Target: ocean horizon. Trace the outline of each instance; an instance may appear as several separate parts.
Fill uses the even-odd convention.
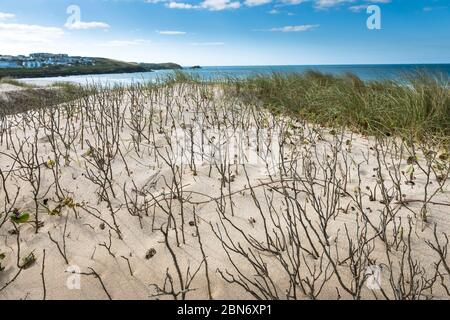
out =
[[[185,67],[184,71],[208,80],[228,77],[237,78],[245,78],[250,76],[277,73],[287,74],[292,73],[302,73],[311,70],[334,75],[342,75],[347,73],[351,73],[366,81],[389,80],[396,80],[410,74],[424,72],[446,78],[450,78],[450,63],[446,64],[347,64],[325,65],[277,65],[245,66],[203,66],[199,69],[192,69]],[[36,84],[51,84],[57,82],[69,82],[83,84],[91,83],[110,84],[126,84],[148,82],[155,81],[173,73],[173,70],[157,70],[150,72],[128,73],[99,74],[81,75],[54,77],[28,78],[21,80],[27,83]]]

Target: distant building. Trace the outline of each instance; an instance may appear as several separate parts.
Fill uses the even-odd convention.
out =
[[[4,61],[6,60],[2,61],[0,59],[0,68],[19,68],[23,66],[19,65],[16,61]]]
[[[7,55],[0,55],[0,60],[5,61],[17,60],[16,59],[16,57]]]
[[[38,53],[32,53],[29,57],[23,56],[4,56],[0,55],[0,68],[12,68],[16,67],[33,68],[38,68],[48,66],[61,66],[84,65],[92,65],[94,60],[90,58],[80,57],[71,57],[67,54]]]
[[[42,67],[42,63],[38,61],[34,60],[29,60],[24,62],[23,61],[23,66],[27,68],[37,68]]]
[[[30,58],[37,59],[46,59],[59,56],[60,55],[48,53],[32,53],[31,55],[30,53]]]

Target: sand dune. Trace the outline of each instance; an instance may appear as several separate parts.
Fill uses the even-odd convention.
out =
[[[447,290],[450,286],[446,236],[450,231],[449,154],[438,145],[415,144],[391,138],[377,139],[342,130],[325,128],[285,116],[276,116],[257,106],[245,105],[237,95],[211,85],[183,85],[104,90],[57,108],[38,110],[3,118],[0,128],[0,166],[3,184],[0,188],[0,253],[5,255],[0,262],[0,299],[208,299],[339,299],[406,299],[449,298]],[[2,84],[2,91],[13,89]]]

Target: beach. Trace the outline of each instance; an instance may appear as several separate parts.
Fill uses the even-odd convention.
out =
[[[450,164],[447,146],[430,140],[420,142],[391,136],[375,137],[342,128],[332,128],[247,103],[234,91],[216,84],[188,82],[159,85],[99,88],[87,95],[60,105],[1,117],[0,131],[0,258],[0,299],[392,299],[448,299],[449,278],[448,235],[450,228]],[[16,89],[2,84],[2,93]]]

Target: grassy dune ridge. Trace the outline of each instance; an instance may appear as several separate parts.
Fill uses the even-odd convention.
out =
[[[79,99],[93,93],[93,89],[86,86],[80,86],[68,83],[56,83],[51,87],[38,87],[15,80],[11,79],[1,79],[0,83],[12,85],[18,88],[18,90],[8,92],[0,93],[0,119],[6,116],[43,108],[50,108],[65,103]]]
[[[365,134],[376,135],[411,135],[417,138],[432,136],[448,139],[450,132],[450,92],[448,79],[443,76],[439,76],[428,74],[415,74],[405,75],[399,82],[389,81],[376,81],[364,82],[355,75],[349,74],[342,76],[335,76],[311,71],[304,74],[284,74],[260,75],[241,81],[233,82],[236,92],[243,96],[247,102],[259,103],[276,111],[286,112],[323,125],[332,127],[344,126]]]

